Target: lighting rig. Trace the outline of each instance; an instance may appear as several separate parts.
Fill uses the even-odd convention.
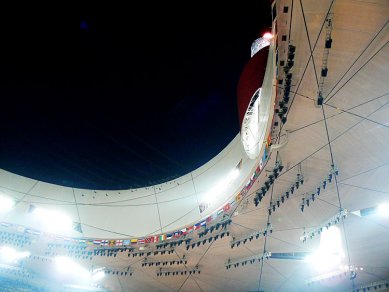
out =
[[[347,277],[351,280],[355,279],[357,275],[357,272],[362,271],[366,270],[365,269],[364,267],[354,266],[350,265],[352,266],[346,266],[339,269],[335,271],[316,276],[306,280],[306,284],[309,285],[315,284],[322,281],[329,280],[339,277]]]
[[[306,194],[302,199],[302,203],[300,207],[301,212],[303,212],[305,207],[309,207],[311,201],[314,202],[316,197],[320,195],[321,191],[321,189],[326,189],[328,183],[332,183],[332,181],[334,177],[339,175],[339,171],[337,167],[333,164],[331,164],[331,167],[329,172],[325,177],[320,185],[318,186],[312,191]]]
[[[230,242],[231,248],[237,247],[241,244],[246,244],[247,241],[251,242],[254,238],[257,239],[261,236],[265,236],[265,237],[273,232],[273,230],[272,226],[270,222],[268,222],[266,228],[262,231],[257,231],[238,238],[233,237],[232,241]]]
[[[225,219],[224,217],[223,220],[219,222],[208,227],[208,226],[202,231],[198,233],[199,238],[201,238],[205,236],[209,233],[211,233],[216,230],[217,231],[219,231],[219,228],[224,229],[225,229],[232,223],[232,219],[230,219],[227,215]]]
[[[153,266],[166,266],[171,265],[169,266],[176,265],[186,265],[188,260],[186,256],[184,255],[181,259],[163,260],[164,261],[156,260],[151,260],[147,258],[145,258],[141,265],[142,267]]]
[[[197,264],[195,267],[188,267],[185,269],[176,269],[164,268],[160,268],[156,273],[157,276],[169,276],[188,275],[186,274],[193,275],[202,273],[198,265]]]
[[[227,270],[233,267],[235,268],[249,264],[254,264],[255,262],[259,262],[258,263],[262,260],[266,259],[267,261],[271,256],[271,252],[266,252],[260,255],[257,255],[240,259],[233,260],[229,259],[228,260],[225,264],[225,266]]]
[[[284,69],[285,77],[285,81],[283,89],[283,97],[281,101],[279,101],[279,109],[275,110],[282,124],[285,124],[287,119],[287,115],[290,91],[291,88],[292,74],[290,71],[294,65],[294,60],[296,47],[293,45],[289,44],[288,48],[287,61],[283,68]]]
[[[332,217],[319,227],[316,228],[306,233],[305,230],[303,236],[300,237],[300,240],[304,243],[305,243],[307,239],[311,239],[316,235],[320,235],[323,229],[326,228],[328,229],[331,226],[335,225],[339,223],[341,219],[346,219],[349,212],[347,209],[342,209],[342,210]]]
[[[193,250],[195,247],[199,247],[201,244],[204,245],[207,243],[210,243],[219,239],[219,238],[223,238],[225,236],[230,236],[230,233],[227,229],[226,231],[222,229],[218,234],[212,236],[206,237],[208,238],[203,238],[195,242],[189,243],[191,244],[186,245],[186,250],[189,250],[190,246]]]
[[[172,248],[178,246],[182,246],[180,245],[184,244],[188,245],[192,239],[193,238],[188,238],[186,239],[181,239],[176,241],[161,243],[163,244],[157,244],[156,247],[157,250],[162,249],[166,249],[168,247]]]
[[[267,192],[270,188],[273,183],[274,183],[275,179],[277,179],[279,175],[282,171],[284,167],[280,161],[277,161],[273,169],[272,170],[270,175],[268,175],[268,179],[264,182],[264,184],[256,193],[254,199],[254,203],[256,207],[258,206],[259,202],[263,201],[262,200],[265,196]]]
[[[385,290],[386,292],[389,288],[389,279],[385,280],[374,282],[364,285],[358,287],[353,289],[352,292],[356,292],[375,291],[380,291]]]
[[[104,271],[105,275],[110,275],[127,276],[132,276],[134,272],[128,267],[127,269],[123,270],[119,270],[105,269]]]
[[[289,199],[290,195],[294,193],[300,186],[304,184],[304,177],[300,172],[297,176],[296,181],[290,186],[288,190],[284,192],[284,193],[273,202],[273,201],[270,202],[270,206],[268,209],[269,215],[273,214],[271,213],[274,212],[275,212],[276,208],[279,208],[281,204],[282,204],[286,201],[285,200]]]

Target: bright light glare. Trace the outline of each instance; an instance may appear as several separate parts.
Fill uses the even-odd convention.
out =
[[[389,204],[384,203],[379,205],[378,204],[377,210],[377,214],[384,217],[389,217]]]
[[[4,263],[12,263],[16,262],[20,259],[30,256],[30,253],[26,251],[24,252],[19,252],[14,249],[14,248],[6,246],[4,246],[0,248],[0,261]]]
[[[66,275],[75,276],[82,279],[87,279],[90,277],[90,273],[87,270],[71,259],[67,257],[63,256],[60,256],[55,258],[56,267],[59,273]]]
[[[105,275],[104,271],[99,271],[95,273],[92,276],[92,280],[94,281],[98,281],[104,278],[105,276]]]
[[[265,34],[264,32],[263,38],[268,40],[273,38],[273,35],[271,33],[267,32]]]
[[[210,204],[214,203],[219,197],[220,195],[226,191],[228,187],[239,175],[240,171],[238,168],[234,168],[234,169],[230,171],[228,175],[217,184],[209,191],[206,193],[203,200]]]
[[[38,219],[42,221],[46,230],[49,231],[53,232],[68,231],[72,229],[72,220],[65,214],[61,212],[53,210],[49,210],[40,208],[36,208],[33,212],[33,213]]]
[[[10,211],[13,207],[15,203],[11,198],[3,196],[0,196],[0,212],[5,212]]]
[[[335,267],[339,267],[341,262],[344,257],[344,253],[342,247],[341,237],[340,230],[336,226],[332,226],[328,229],[324,229],[321,234],[319,251],[316,252],[306,258],[309,262],[313,264],[317,270],[322,271],[326,271]]]

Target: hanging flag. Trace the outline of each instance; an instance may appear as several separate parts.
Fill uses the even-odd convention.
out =
[[[123,246],[123,240],[116,240],[115,245],[116,246]]]
[[[138,244],[145,244],[145,239],[143,238],[139,239],[138,240]]]
[[[236,201],[240,201],[242,198],[242,197],[241,193],[238,193],[235,198]]]
[[[187,228],[183,228],[182,230],[181,228],[180,234],[182,235],[186,235],[187,233]]]
[[[231,201],[230,205],[231,207],[235,206],[236,202],[235,198]]]
[[[93,240],[88,240],[87,243],[87,245],[93,245]]]
[[[187,232],[188,234],[193,232],[193,226],[191,226],[187,228]]]
[[[101,240],[101,245],[106,246],[108,245],[108,240]]]
[[[173,237],[176,238],[180,237],[180,233],[181,232],[177,231],[173,233]]]
[[[153,239],[155,243],[159,242],[159,236],[154,236]]]
[[[271,135],[269,135],[267,139],[266,147],[269,147],[271,144]]]
[[[101,245],[102,243],[102,241],[100,240],[93,240],[93,244],[96,245]]]
[[[115,244],[115,240],[109,240],[109,246],[114,246]]]
[[[207,226],[206,225],[206,220],[204,220],[200,222],[200,226],[203,227]]]
[[[132,242],[128,239],[124,240],[123,241],[123,245],[126,246],[130,245]],[[136,242],[134,243],[137,243],[137,241],[135,238]]]
[[[211,215],[206,218],[206,222],[208,223],[212,221],[212,216]]]
[[[159,238],[159,241],[165,241],[166,239],[166,234],[161,234]]]
[[[166,237],[167,240],[170,240],[173,236],[173,234],[167,234]]]
[[[198,230],[200,227],[200,223],[198,223],[194,225],[194,230]]]
[[[223,207],[223,211],[226,212],[228,212],[229,211],[231,207],[230,203],[228,203]]]
[[[131,241],[131,244],[137,244],[138,243],[138,239],[131,239],[130,243]]]
[[[86,240],[85,239],[81,239],[77,242],[80,244],[86,244]]]

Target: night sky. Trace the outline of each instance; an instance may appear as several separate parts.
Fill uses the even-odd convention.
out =
[[[219,153],[239,132],[236,92],[238,80],[245,63],[249,60],[251,42],[271,27],[270,1],[236,1],[226,7],[211,7],[195,2],[179,7],[164,3],[159,6],[149,3],[132,7],[40,7],[34,6],[1,11],[0,19],[1,46],[0,69],[0,93],[2,102],[0,120],[0,168],[32,178],[67,186],[95,189],[122,189],[159,183],[187,173],[200,166]]]

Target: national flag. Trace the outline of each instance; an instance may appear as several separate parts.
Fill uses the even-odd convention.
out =
[[[207,226],[206,225],[206,220],[204,220],[200,222],[200,226],[203,227]]]
[[[115,244],[115,240],[109,240],[109,246],[114,246]]]
[[[271,135],[269,135],[267,139],[267,142],[266,147],[269,147],[271,144]]]
[[[118,246],[123,246],[123,240],[116,240],[115,245]]]
[[[173,234],[167,234],[166,237],[167,240],[170,240],[173,236]]]
[[[126,246],[130,245],[131,243],[131,242],[128,238],[127,240],[123,240],[123,245]],[[137,243],[137,241],[135,238],[136,242],[134,243]]]
[[[131,239],[130,243],[131,241],[131,244],[137,244],[138,243],[138,239]]]
[[[194,230],[198,230],[200,227],[200,223],[196,223],[194,226]]]
[[[93,240],[93,244],[96,245],[101,245],[102,241],[100,240]]]
[[[178,238],[180,236],[180,232],[178,231],[177,231],[173,233],[173,237],[175,238]]]
[[[87,245],[93,245],[93,241],[92,240],[88,240],[87,243]]]
[[[187,233],[187,228],[184,228],[180,230],[180,234],[182,235],[186,235]]]
[[[239,193],[235,196],[235,200],[238,201],[239,201],[243,198],[242,197],[241,193]]]
[[[101,245],[106,246],[108,245],[108,240],[101,240]]]
[[[153,238],[155,243],[159,242],[159,236],[154,236]]]
[[[267,148],[265,148],[264,151],[263,156],[263,160],[266,161],[267,157]]]
[[[261,157],[259,164],[260,171],[262,168],[263,170],[263,161]]]
[[[145,244],[145,239],[143,238],[139,239],[138,240],[138,244]]]
[[[187,232],[188,234],[193,232],[193,226],[191,226],[187,228]]]
[[[208,216],[206,219],[207,224],[208,223],[212,221],[212,216]]]
[[[81,239],[77,242],[80,244],[86,244],[86,240],[85,239]]]
[[[161,234],[159,237],[159,241],[165,241],[166,239],[166,234]]]
[[[223,211],[226,212],[228,212],[229,211],[231,207],[230,203],[228,203],[223,207]]]
[[[237,200],[233,199],[230,204],[231,207],[235,206],[236,202],[236,201]]]

